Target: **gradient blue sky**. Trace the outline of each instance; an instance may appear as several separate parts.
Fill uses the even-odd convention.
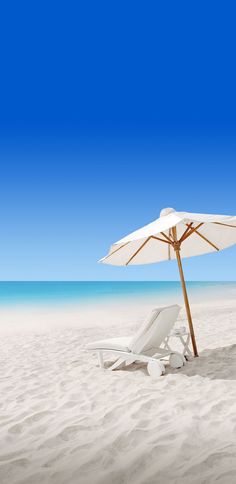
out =
[[[119,268],[97,264],[97,260],[106,253],[110,244],[128,233],[158,217],[161,208],[168,206],[187,211],[236,214],[235,188],[236,162],[235,28],[234,23],[235,15],[233,3],[151,2],[67,2],[33,3],[24,2],[5,5],[1,20],[1,52],[0,161],[1,165],[0,188],[0,276],[2,280],[105,280],[178,279],[176,264],[172,262],[146,266]],[[190,280],[236,280],[236,246],[223,252],[185,260],[184,265],[186,278]]]

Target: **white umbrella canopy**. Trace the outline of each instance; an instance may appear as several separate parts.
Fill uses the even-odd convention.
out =
[[[194,355],[198,356],[191,315],[184,279],[181,258],[190,257],[212,252],[216,252],[226,248],[236,243],[236,216],[217,215],[182,212],[178,212],[171,208],[165,208],[160,212],[160,217],[151,223],[135,231],[113,244],[110,249],[108,255],[101,259],[100,262],[113,265],[122,266],[155,263],[167,260],[177,259],[185,303],[189,324],[193,347]]]
[[[101,262],[114,265],[131,265],[152,263],[176,259],[176,254],[173,245],[174,241],[172,233],[172,229],[176,227],[177,240],[181,242],[181,258],[196,256],[206,253],[219,251],[236,243],[236,216],[215,215],[201,214],[182,212],[177,212],[173,209],[169,208],[161,211],[160,218],[128,235],[113,244],[110,249],[108,255],[101,259]]]

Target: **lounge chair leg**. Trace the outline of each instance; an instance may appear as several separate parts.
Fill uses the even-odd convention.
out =
[[[99,351],[100,352],[97,352],[99,364],[101,368],[104,368],[103,353]]]
[[[124,358],[118,358],[120,359],[116,360],[114,364],[108,368],[108,369],[112,371],[113,370],[117,369],[119,366],[125,362]]]
[[[136,360],[137,362],[137,358],[130,358],[132,359],[125,360],[125,365],[127,366],[133,364]]]

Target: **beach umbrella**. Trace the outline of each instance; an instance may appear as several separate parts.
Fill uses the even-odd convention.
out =
[[[198,353],[189,302],[186,287],[181,258],[190,257],[212,252],[217,252],[230,246],[236,243],[236,216],[202,214],[185,212],[178,212],[171,208],[165,208],[160,213],[160,217],[151,223],[133,232],[112,245],[108,254],[99,261],[103,263],[120,266],[128,266],[133,265],[155,263],[167,260],[177,260],[183,294],[191,337],[194,355],[198,357]]]

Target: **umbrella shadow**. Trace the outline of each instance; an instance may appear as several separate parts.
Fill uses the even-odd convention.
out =
[[[187,363],[184,367],[178,370],[175,370],[169,367],[169,364],[166,368],[166,374],[175,374],[180,373],[190,377],[199,376],[213,380],[236,380],[236,344],[228,346],[211,349],[207,349],[201,352],[198,358],[195,358]]]
[[[188,362],[187,362],[185,366],[179,369],[174,369],[169,366],[169,364],[166,365],[166,371],[165,375],[171,374],[184,375],[191,377],[199,376],[213,380],[236,380],[236,344],[229,346],[203,350],[200,354],[198,358],[195,358]],[[146,375],[148,375],[146,364],[136,362],[116,371],[125,371],[129,372],[136,371],[140,371]],[[106,363],[107,369],[115,361]]]

